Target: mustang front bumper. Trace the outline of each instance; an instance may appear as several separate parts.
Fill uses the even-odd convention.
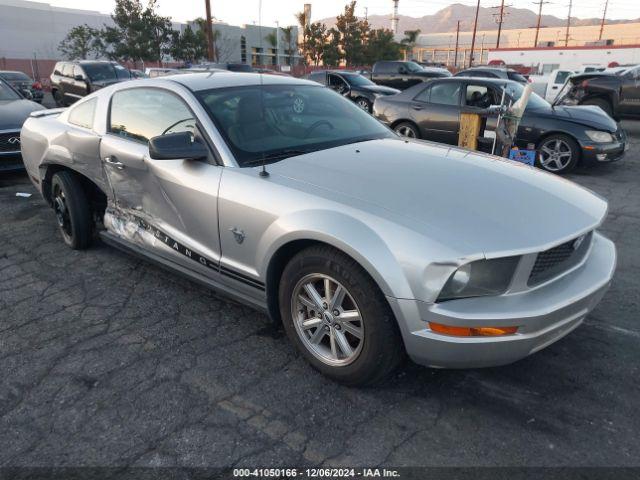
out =
[[[519,293],[463,299],[431,304],[414,300],[388,298],[398,320],[408,355],[417,363],[432,367],[451,368],[471,368],[503,365],[516,361],[536,352],[558,340],[580,325],[587,314],[595,307],[609,287],[616,266],[616,253],[614,243],[596,232],[589,255],[581,266],[562,277],[538,288]],[[436,333],[429,328],[429,321],[451,326],[482,327],[519,326],[516,334],[492,337],[459,337]]]

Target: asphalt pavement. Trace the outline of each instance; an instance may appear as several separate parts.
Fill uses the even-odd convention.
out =
[[[87,251],[71,251],[63,244],[54,216],[24,175],[0,175],[0,466],[176,466],[199,467],[325,465],[360,466],[638,466],[640,456],[639,373],[640,347],[640,123],[627,123],[633,146],[623,162],[575,171],[569,178],[609,199],[610,212],[602,231],[616,242],[620,261],[611,289],[583,325],[561,341],[511,366],[478,370],[432,370],[408,363],[388,382],[375,388],[353,389],[332,383],[308,366],[283,335],[264,315],[99,242]],[[15,196],[19,192],[34,194],[28,198]]]

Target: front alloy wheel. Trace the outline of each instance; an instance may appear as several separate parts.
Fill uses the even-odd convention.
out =
[[[319,360],[328,366],[338,366],[351,364],[357,357],[362,349],[364,335],[364,329],[360,310],[346,288],[333,278],[327,275],[317,274],[311,274],[300,279],[294,289],[291,305],[296,331],[305,347]]]
[[[357,106],[367,113],[371,113],[371,103],[365,98],[359,98],[356,102]]]
[[[557,173],[566,173],[574,168],[578,160],[580,154],[578,144],[572,139],[565,135],[552,135],[541,142],[538,149],[539,158],[538,159],[540,167],[550,172]]]

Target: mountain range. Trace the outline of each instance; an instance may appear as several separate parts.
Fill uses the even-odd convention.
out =
[[[473,29],[475,13],[475,7],[461,4],[453,4],[440,10],[434,14],[421,17],[415,17],[399,15],[399,32],[420,29],[422,33],[434,33],[455,32],[457,23],[460,19],[460,31],[469,31]],[[509,29],[535,27],[537,20],[537,14],[530,9],[506,7],[502,29]],[[481,7],[478,18],[478,30],[497,30],[497,24],[495,19],[498,9]],[[369,15],[368,21],[372,28],[390,28],[391,20],[390,15]],[[557,27],[566,25],[566,18],[561,18],[551,15],[542,15],[541,26],[546,27]],[[571,26],[579,26],[598,25],[601,20],[597,18],[580,19],[572,17]],[[335,25],[336,17],[330,17],[318,21],[329,27]],[[607,24],[638,22],[640,18],[633,20],[607,20]]]

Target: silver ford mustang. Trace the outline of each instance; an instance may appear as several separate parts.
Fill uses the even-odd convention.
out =
[[[523,165],[447,146],[400,138],[351,102],[314,83],[285,77],[219,72],[175,76],[117,84],[94,93],[67,109],[33,113],[22,129],[22,153],[30,177],[55,212],[62,237],[71,248],[87,249],[95,236],[268,312],[274,320],[281,321],[291,340],[312,365],[335,380],[352,385],[372,384],[388,375],[406,355],[418,363],[434,367],[457,368],[496,366],[516,361],[551,344],[576,328],[604,295],[617,263],[614,244],[596,231],[607,213],[606,201],[573,183]]]

